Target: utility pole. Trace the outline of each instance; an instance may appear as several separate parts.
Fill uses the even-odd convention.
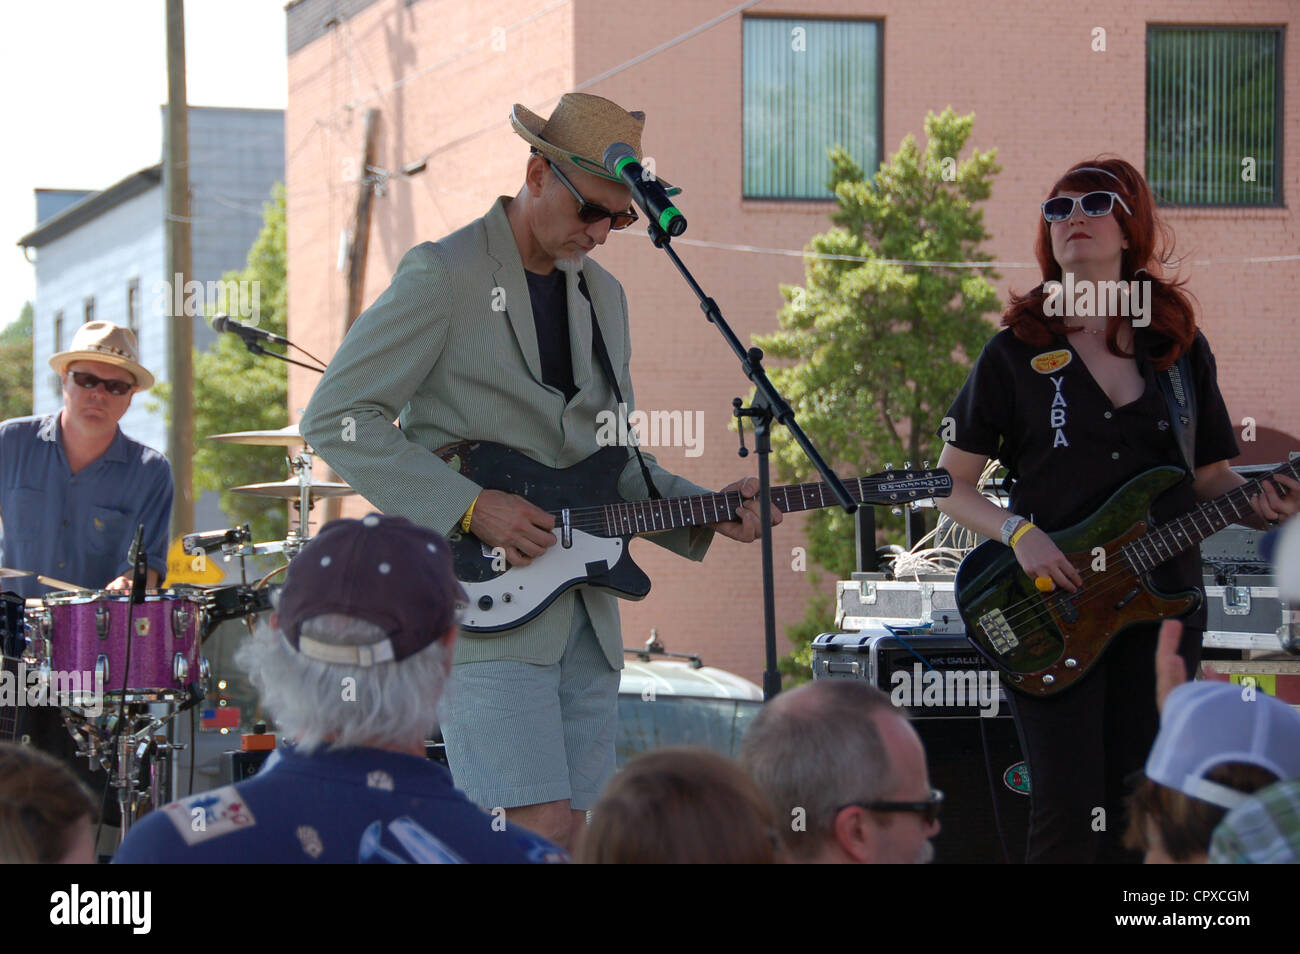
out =
[[[376,157],[380,110],[372,108],[365,112],[363,126],[363,145],[355,208],[350,231],[351,239],[348,246],[346,259],[347,277],[347,290],[342,327],[345,336],[362,310],[371,218],[375,189],[375,180],[372,172]],[[338,518],[341,511],[341,499],[330,498],[323,501],[324,511],[322,523]],[[331,469],[327,471],[325,480],[330,481],[338,479]]]
[[[168,92],[167,127],[164,179],[166,186],[166,245],[167,278],[170,288],[167,325],[169,348],[168,375],[171,387],[172,422],[168,440],[168,453],[175,484],[170,537],[194,530],[193,476],[194,430],[193,417],[192,318],[175,305],[186,300],[185,285],[192,273],[191,208],[189,189],[188,109],[186,95],[186,73],[183,0],[166,0]]]

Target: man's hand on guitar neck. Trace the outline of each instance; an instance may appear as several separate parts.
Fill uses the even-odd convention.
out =
[[[503,547],[507,562],[512,566],[526,566],[557,542],[552,531],[556,519],[522,497],[495,490],[483,490],[475,501],[469,530],[488,547]]]
[[[729,484],[720,493],[739,491],[745,502],[737,511],[736,519],[705,525],[709,528],[723,535],[741,542],[751,542],[759,537],[761,530],[761,517],[759,509],[759,501],[755,498],[759,490],[759,480],[754,477],[747,477]],[[774,528],[783,520],[783,512],[772,504],[771,511],[771,523]]]

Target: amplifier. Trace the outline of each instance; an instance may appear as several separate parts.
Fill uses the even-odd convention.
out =
[[[835,625],[843,631],[862,630],[882,618],[892,620],[909,620],[913,624],[930,623],[930,632],[940,634],[964,634],[965,628],[957,608],[954,590],[954,576],[950,574],[921,574],[916,580],[895,580],[882,573],[854,573],[850,580],[836,581],[836,614]]]
[[[813,678],[861,678],[890,696],[895,705],[908,710],[915,719],[1008,715],[1004,692],[997,674],[963,635],[935,635],[915,621],[874,619],[859,633],[823,633],[813,640]]]
[[[1028,838],[1030,779],[1015,723],[996,674],[963,636],[935,635],[916,621],[874,619],[861,633],[823,633],[813,641],[815,679],[840,678],[861,679],[885,692],[907,713],[925,748],[931,784],[946,793],[940,833],[934,840],[937,863],[1022,863]]]

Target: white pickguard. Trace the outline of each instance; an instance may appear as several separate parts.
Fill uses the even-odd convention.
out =
[[[508,628],[535,611],[555,593],[589,577],[588,563],[603,562],[612,569],[624,555],[624,541],[620,538],[597,537],[577,530],[571,531],[572,544],[567,549],[562,544],[561,529],[555,529],[557,544],[526,566],[509,568],[503,575],[481,583],[461,583],[470,598],[461,625],[471,629],[492,630]],[[479,605],[483,595],[491,598],[491,606],[485,610]],[[484,560],[489,562],[493,558],[485,554]]]

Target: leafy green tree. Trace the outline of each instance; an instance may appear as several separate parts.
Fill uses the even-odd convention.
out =
[[[0,332],[0,420],[31,415],[33,408],[32,384],[33,374],[33,333],[34,311],[32,304],[28,301],[22,308],[19,318]]]
[[[230,486],[284,479],[288,475],[283,448],[246,446],[206,440],[207,435],[234,431],[276,429],[288,424],[286,363],[250,354],[235,335],[224,334],[207,351],[194,353],[195,491],[222,490],[221,506],[235,524],[250,523],[256,541],[283,538],[287,529],[287,509],[282,502],[228,493]],[[286,335],[287,301],[285,227],[285,191],[278,185],[271,201],[264,204],[264,226],[249,252],[245,269],[223,275],[223,292],[213,314],[224,312],[236,317],[239,313],[238,285],[230,283],[256,282],[259,309],[256,326],[279,335]],[[161,382],[155,390],[159,399],[170,409],[170,384]]]
[[[910,134],[871,178],[841,147],[830,150],[831,186],[839,207],[830,215],[834,228],[811,238],[804,286],[781,286],[786,302],[779,315],[780,330],[754,339],[770,358],[789,361],[770,375],[791,404],[801,424],[837,472],[853,475],[937,460],[943,441],[935,435],[972,362],[995,330],[985,316],[1001,307],[988,268],[895,264],[899,260],[935,263],[984,262],[992,258],[980,248],[988,236],[978,204],[991,195],[991,177],[999,171],[993,150],[958,159],[973,129],[974,114],[959,118],[950,107],[939,115],[926,115],[924,150]],[[853,519],[837,507],[813,511],[805,523],[811,559],[842,579],[853,570],[855,555]],[[804,620],[788,631],[797,651],[784,661],[787,672],[807,674],[808,638],[833,626],[833,597],[815,597]],[[774,466],[782,482],[811,479],[812,471],[799,447],[779,428],[774,435]],[[879,521],[889,527],[902,527],[897,518]]]

